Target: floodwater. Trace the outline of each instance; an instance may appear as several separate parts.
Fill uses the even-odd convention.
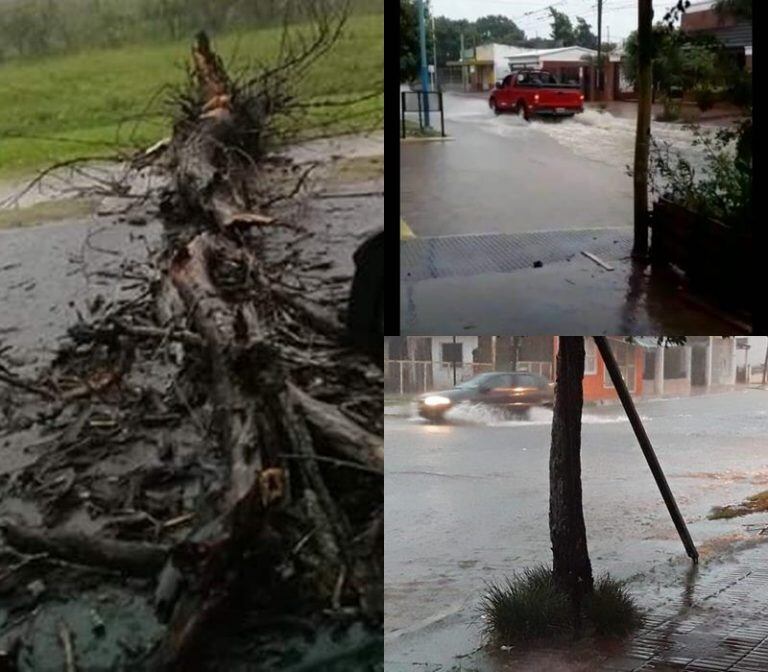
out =
[[[535,411],[529,420],[509,421],[472,407],[456,410],[448,423],[434,426],[418,418],[387,418],[384,431],[387,450],[385,481],[385,605],[386,658],[393,670],[415,661],[454,666],[481,645],[477,605],[486,581],[498,579],[528,566],[551,562],[548,522],[548,469],[551,411]],[[723,394],[639,402],[638,409],[700,555],[702,567],[727,570],[743,550],[765,539],[742,525],[766,520],[764,515],[716,521],[706,520],[711,507],[735,502],[768,487],[768,393],[752,389]],[[582,473],[585,517],[593,571],[624,579],[642,607],[653,611],[679,608],[689,561],[630,427],[619,406],[585,408],[582,439]]]
[[[402,214],[417,237],[477,233],[514,233],[573,229],[627,227],[632,225],[632,181],[625,169],[634,162],[635,120],[592,109],[569,119],[525,121],[511,114],[495,116],[489,108],[485,97],[449,94],[445,95],[446,131],[453,139],[445,142],[408,143],[401,145],[401,194]],[[682,151],[694,166],[701,166],[703,154],[700,149],[691,146],[693,132],[679,124],[652,122],[652,135]]]

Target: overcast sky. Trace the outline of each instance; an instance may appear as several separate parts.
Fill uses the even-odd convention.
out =
[[[433,13],[438,16],[442,15],[450,18],[474,20],[482,16],[500,14],[511,18],[528,36],[551,37],[550,23],[551,19],[547,9],[550,5],[568,15],[574,23],[577,16],[581,16],[592,25],[593,33],[597,33],[597,0],[431,0]],[[610,33],[611,42],[625,37],[636,28],[637,18],[637,3],[630,0],[603,0],[603,26],[605,40]],[[654,3],[656,20],[660,20],[669,6],[675,5],[674,0],[658,0]]]

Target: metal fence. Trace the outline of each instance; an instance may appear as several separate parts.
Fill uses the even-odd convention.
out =
[[[401,91],[401,137],[406,138],[406,114],[411,113],[418,113],[419,127],[422,132],[428,125],[428,120],[429,114],[439,112],[440,116],[441,136],[445,137],[444,113],[443,108],[443,95],[442,91]]]
[[[385,365],[385,394],[403,395],[413,395],[451,387],[482,373],[493,371],[495,366],[491,363],[466,362],[454,364],[449,362],[402,360],[386,360]],[[517,370],[536,373],[552,381],[552,362],[518,362]]]

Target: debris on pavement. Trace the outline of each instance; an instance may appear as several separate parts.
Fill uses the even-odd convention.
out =
[[[379,363],[349,345],[343,324],[345,278],[327,282],[328,254],[307,252],[315,233],[302,219],[301,190],[313,168],[267,152],[271,108],[254,105],[254,95],[271,96],[279,109],[283,84],[335,34],[321,27],[319,45],[301,43],[282,66],[265,74],[256,89],[238,90],[202,33],[193,48],[193,87],[183,95],[172,139],[140,157],[141,170],[154,170],[168,178],[154,197],[164,221],[163,243],[142,262],[126,261],[116,251],[113,282],[131,280],[133,293],[105,292],[65,335],[51,364],[33,374],[19,371],[0,353],[0,442],[24,453],[24,462],[0,473],[0,663],[13,670],[228,669],[289,669],[289,663],[308,669],[378,669],[383,613],[383,452],[382,374]],[[144,226],[145,217],[128,217],[130,226]]]

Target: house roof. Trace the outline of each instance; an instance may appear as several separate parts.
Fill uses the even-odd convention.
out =
[[[574,45],[574,46],[561,47],[545,49],[532,49],[520,54],[510,56],[507,58],[511,59],[529,56],[548,56],[568,51],[578,51],[585,54],[596,55],[597,51],[583,47]]]
[[[598,51],[578,46],[570,46],[568,47],[562,47],[546,49],[536,49],[528,51],[524,53],[512,55],[507,57],[507,61],[512,65],[534,61],[549,60],[558,60],[556,56],[565,57],[568,51],[578,55],[578,58],[567,58],[564,60],[572,60],[576,62],[580,61],[583,56],[596,56]]]
[[[648,349],[652,350],[659,347],[658,341],[658,337],[654,336],[638,337],[633,337],[633,344],[638,346],[644,349]]]

